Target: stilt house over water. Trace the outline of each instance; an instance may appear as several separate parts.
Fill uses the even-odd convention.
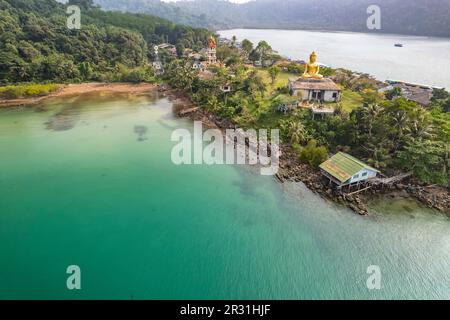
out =
[[[375,178],[380,172],[376,169],[345,153],[339,152],[320,165],[320,168],[323,175],[339,188],[346,186],[356,185],[365,183],[370,179]]]

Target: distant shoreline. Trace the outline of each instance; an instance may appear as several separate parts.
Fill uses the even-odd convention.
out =
[[[46,95],[20,98],[14,99],[6,99],[0,100],[0,108],[5,107],[9,107],[28,106],[37,104],[51,98],[69,97],[75,95],[93,92],[125,93],[130,93],[135,94],[146,93],[154,90],[157,86],[156,84],[144,83],[135,84],[133,83],[82,83],[80,84],[73,84],[63,85],[58,91],[50,93]]]
[[[423,35],[409,34],[393,33],[374,31],[370,32],[369,30],[365,31],[340,30],[320,29],[296,28],[274,27],[235,27],[231,28],[227,28],[216,30],[217,29],[212,30],[218,34],[222,31],[241,30],[263,30],[284,31],[282,30],[289,31],[296,31],[315,32],[338,33],[345,33],[360,34],[381,36],[385,35],[386,36],[412,37],[431,39],[435,39],[450,40],[450,37],[437,36],[431,35]]]
[[[450,90],[450,81],[443,68],[439,68],[433,76],[424,75],[410,70],[416,70],[418,65],[433,54],[436,54],[434,64],[444,66],[448,64],[448,59],[442,49],[438,52],[428,48],[450,48],[450,38],[387,34],[368,32],[334,31],[328,31],[297,29],[257,29],[242,28],[238,29],[224,29],[216,31],[221,37],[230,39],[234,34],[239,42],[246,39],[256,43],[261,40],[268,41],[277,53],[293,60],[303,59],[309,54],[305,48],[313,49],[320,53],[319,61],[335,69],[342,68],[357,73],[367,74],[382,82],[386,82],[389,78],[411,83],[417,83],[435,87],[441,87]],[[310,44],[304,44],[305,39],[312,39],[316,39]],[[395,47],[396,42],[404,44],[404,48]],[[340,50],[332,49],[334,46]]]

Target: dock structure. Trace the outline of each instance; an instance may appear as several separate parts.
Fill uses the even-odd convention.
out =
[[[199,109],[199,107],[192,107],[194,108],[184,109],[186,110],[181,110],[178,114],[179,116],[183,116],[193,113],[197,112]]]
[[[408,172],[406,173],[402,173],[395,176],[389,177],[378,177],[370,180],[370,183],[373,185],[382,185],[387,186],[392,185],[401,181],[411,176],[412,176],[413,173],[412,172]]]

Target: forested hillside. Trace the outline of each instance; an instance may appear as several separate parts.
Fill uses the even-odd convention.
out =
[[[398,0],[328,0],[258,0],[239,5],[222,0],[207,0],[181,1],[173,3],[166,3],[159,0],[94,0],[105,9],[135,12],[145,12],[157,15],[178,23],[217,29],[234,28],[271,28],[332,30],[370,32],[393,33],[416,35],[450,37],[450,0],[416,0],[412,1]],[[380,6],[382,15],[382,30],[368,30],[366,24],[368,6],[373,4]]]
[[[181,26],[154,16],[102,11],[92,5],[92,0],[72,0],[71,4],[78,4],[82,9],[80,30],[70,30],[66,24],[67,19],[66,6],[53,0],[0,0],[0,83],[8,83],[38,81],[60,81],[112,80],[119,74],[139,79],[146,77],[148,57],[154,44],[169,40],[171,43],[186,47],[202,46],[208,35],[208,31]]]

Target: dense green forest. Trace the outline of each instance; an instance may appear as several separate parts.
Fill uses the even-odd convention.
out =
[[[267,28],[306,29],[373,32],[434,36],[450,37],[450,0],[416,0],[412,1],[398,0],[327,0],[257,0],[242,4],[237,4],[221,0],[208,0],[180,1],[173,3],[166,3],[159,0],[94,0],[105,9],[135,12],[147,12],[176,22],[198,27],[206,27],[215,29],[238,28]],[[381,30],[368,30],[366,24],[368,16],[367,11],[368,5],[377,4],[381,9],[382,26]]]
[[[158,0],[109,0],[94,0],[95,4],[100,5],[103,9],[125,12],[144,13],[148,13],[156,16],[161,17],[180,24],[203,28],[217,28],[226,27],[229,25],[222,21],[214,18],[214,15],[207,15],[203,13],[197,14],[192,8],[181,8],[175,3],[169,3]]]
[[[109,81],[119,80],[136,81],[151,79],[152,72],[147,63],[152,51],[153,45],[166,41],[188,48],[196,48],[203,45],[209,33],[207,30],[181,26],[160,18],[149,15],[101,11],[98,7],[94,7],[91,0],[73,0],[69,3],[81,6],[81,30],[70,30],[67,26],[67,6],[52,0],[0,0],[0,83],[4,84],[22,82],[45,81],[55,81],[59,82],[92,80]]]

